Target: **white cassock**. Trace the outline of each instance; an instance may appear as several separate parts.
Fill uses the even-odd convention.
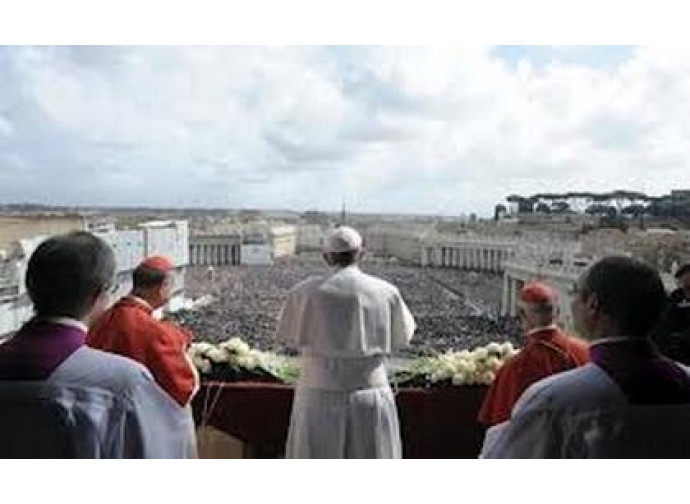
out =
[[[0,437],[4,450],[10,450],[10,443],[17,447],[14,456],[50,458],[191,458],[196,456],[193,421],[188,408],[182,408],[158,387],[148,371],[140,364],[130,359],[82,346],[57,367],[45,381],[0,381],[0,403],[3,407],[0,423]]]
[[[514,407],[510,420],[487,433],[481,455],[487,458],[690,458],[690,405],[639,405],[631,404],[618,385],[597,365],[590,363],[580,368],[549,377],[534,384],[526,390]]]
[[[280,340],[301,350],[301,373],[294,399],[286,450],[287,458],[400,458],[402,454],[399,425],[394,397],[388,382],[385,366],[385,356],[408,345],[416,325],[397,288],[387,282],[361,272],[356,265],[337,270],[331,276],[311,278],[299,284],[290,291],[279,321],[277,335]]]

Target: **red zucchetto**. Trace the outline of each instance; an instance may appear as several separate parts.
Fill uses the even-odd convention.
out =
[[[174,265],[170,259],[164,256],[160,255],[154,255],[147,258],[141,262],[139,266],[147,268],[153,270],[162,272],[166,272],[170,271],[174,269]]]
[[[525,303],[535,303],[533,304],[548,303],[554,304],[558,301],[558,296],[555,290],[547,284],[542,282],[530,282],[524,286],[520,293],[520,300]]]

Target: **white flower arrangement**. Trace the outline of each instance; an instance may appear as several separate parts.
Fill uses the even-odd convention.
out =
[[[499,368],[510,358],[518,352],[510,342],[500,343],[493,342],[483,347],[478,347],[471,350],[464,350],[453,352],[448,352],[432,357],[424,357],[414,360],[410,365],[398,372],[397,378],[403,384],[407,383],[411,384],[432,386],[444,383],[451,384],[455,386],[472,385],[488,385],[492,383]]]
[[[232,338],[219,344],[218,343],[218,348],[225,350],[228,354],[242,356],[248,354],[251,350],[250,346],[245,342],[241,339],[237,337]]]
[[[210,377],[213,373],[226,376],[232,371],[252,375],[267,377],[271,376],[277,380],[287,382],[292,381],[292,377],[298,374],[291,363],[287,359],[271,353],[262,352],[252,348],[240,338],[235,337],[217,344],[213,344],[206,342],[197,342],[192,344],[188,350],[188,354],[193,363],[203,376]]]
[[[471,350],[450,351],[433,357],[423,357],[412,360],[407,366],[395,373],[394,379],[401,386],[441,386],[490,385],[495,378],[496,373],[504,363],[518,352],[510,342],[500,343],[493,342],[483,347],[477,347]],[[294,359],[253,349],[240,338],[235,337],[218,344],[203,342],[192,343],[188,352],[189,356],[201,375],[209,379],[233,380],[252,378],[270,379],[286,383],[295,383],[299,375],[299,368]]]

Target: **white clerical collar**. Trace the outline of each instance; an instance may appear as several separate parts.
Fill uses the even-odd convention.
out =
[[[43,319],[53,323],[77,328],[86,333],[88,332],[88,328],[86,324],[79,320],[68,317],[47,317]]]
[[[341,267],[343,266],[337,266],[335,272],[350,271],[355,271],[359,270],[359,265],[356,263],[347,266]]]
[[[141,298],[137,296],[130,294],[126,296],[126,297],[136,302],[149,309],[153,310],[153,308],[148,302]]]
[[[528,336],[534,334],[538,332],[542,332],[542,331],[558,329],[558,328],[557,324],[553,323],[551,325],[534,328],[530,330],[526,333]]]

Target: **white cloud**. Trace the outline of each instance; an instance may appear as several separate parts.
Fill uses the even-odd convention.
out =
[[[15,129],[12,123],[0,114],[0,142],[4,138],[11,137],[14,133]]]
[[[582,49],[562,47],[553,52],[578,56],[535,66],[525,57],[513,66],[488,48],[348,47],[81,47],[17,48],[0,48],[0,141],[3,182],[0,199],[37,200],[76,204],[148,204],[252,207],[339,208],[343,196],[357,210],[491,214],[493,205],[509,194],[582,189],[601,190],[623,187],[659,193],[685,185],[690,153],[684,142],[690,137],[690,51],[636,47],[625,60],[609,65],[588,65]]]

